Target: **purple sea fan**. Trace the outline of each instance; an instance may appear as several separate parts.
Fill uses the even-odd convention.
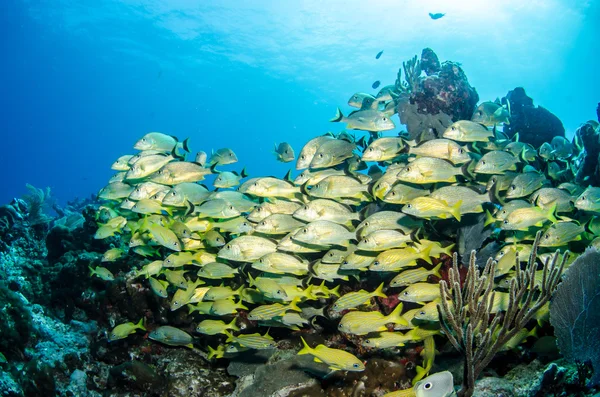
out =
[[[565,273],[563,280],[558,286],[550,305],[550,321],[555,330],[558,347],[565,358],[581,363],[591,362],[594,372],[590,381],[590,386],[600,385],[600,252],[594,249],[589,249],[575,260]]]

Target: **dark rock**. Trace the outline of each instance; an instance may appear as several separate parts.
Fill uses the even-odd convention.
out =
[[[153,368],[137,360],[133,360],[121,364],[110,369],[108,382],[108,386],[112,388],[117,387],[144,393],[144,395],[160,395],[164,386],[164,381],[156,372]]]
[[[206,396],[223,396],[232,393],[235,387],[235,380],[227,375],[223,369],[211,369],[203,359],[195,353],[191,351],[178,349],[178,351],[172,351],[168,361],[165,360],[166,367],[162,371],[167,380],[166,388],[167,395],[171,397]]]
[[[33,330],[31,315],[24,302],[18,293],[12,291],[4,282],[0,282],[0,314],[1,312],[0,321],[0,350],[6,357],[9,361],[18,360],[23,358],[25,348],[29,342],[31,337],[35,337]]]
[[[45,397],[55,395],[56,389],[55,377],[57,371],[53,369],[50,365],[36,360],[32,360],[26,364],[21,373],[19,381],[26,396],[36,396]]]
[[[583,143],[584,150],[580,155],[582,159],[577,167],[576,178],[577,182],[586,185],[590,184],[596,186],[600,186],[600,172],[599,168],[600,148],[600,127],[597,127],[593,121],[589,121],[577,129],[574,140]]]
[[[422,49],[420,64],[422,69],[428,76],[433,74],[439,72],[441,67],[438,57],[433,50],[429,48]]]
[[[550,142],[554,136],[565,136],[565,130],[563,125],[559,118],[549,111],[541,106],[535,107],[533,103],[533,99],[526,95],[524,88],[518,87],[513,90],[508,92],[507,96],[501,100],[505,103],[509,102],[510,106],[511,119],[510,124],[505,125],[504,131],[509,137],[513,137],[518,131],[520,141],[529,143],[537,148],[545,142]]]

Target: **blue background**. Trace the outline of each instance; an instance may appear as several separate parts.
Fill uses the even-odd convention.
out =
[[[146,132],[157,131],[191,139],[192,151],[231,147],[241,162],[226,168],[239,171],[245,165],[250,175],[283,175],[290,166],[275,162],[272,152],[274,142],[289,141],[297,152],[308,139],[327,131],[341,131],[344,125],[328,123],[338,105],[348,113],[347,99],[356,91],[372,92],[371,85],[374,80],[393,85],[400,64],[430,46],[442,60],[459,61],[483,100],[493,100],[518,85],[524,86],[537,105],[545,106],[560,117],[570,135],[579,124],[595,117],[596,105],[600,99],[600,28],[600,5],[591,1],[478,1],[386,1],[373,2],[309,1],[300,2],[266,1],[245,2],[233,1],[152,0],[26,1],[4,0],[0,14],[0,119],[2,179],[0,205],[25,192],[25,183],[51,188],[60,202],[96,193],[114,173],[109,166],[118,156],[133,152],[132,145]],[[443,19],[432,21],[427,12],[447,12]],[[394,115],[397,133],[402,127]],[[385,51],[378,61],[374,56],[381,50]]]

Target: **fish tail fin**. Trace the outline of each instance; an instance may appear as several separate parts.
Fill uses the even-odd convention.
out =
[[[183,150],[187,152],[188,153],[190,153],[189,144],[189,139],[190,139],[189,137],[183,140],[182,145]]]
[[[136,328],[140,329],[144,331],[146,331],[146,329],[144,325],[144,317],[142,317],[136,325]]]
[[[338,297],[338,298],[340,297],[339,290],[340,285],[337,285],[335,288],[328,290],[330,294],[330,295],[334,295]]]
[[[557,205],[556,201],[554,201],[548,210],[547,215],[548,220],[549,220],[553,223],[557,223],[558,221],[556,217],[555,216]]]
[[[249,286],[251,287],[255,286],[255,280],[250,273],[247,274],[249,282]]]
[[[384,298],[387,298],[387,294],[386,296],[383,292],[384,283],[381,283],[378,287],[373,293],[373,296]]]
[[[223,333],[227,336],[226,343],[232,342],[234,337],[233,336],[228,330],[224,330]]]
[[[300,300],[300,297],[298,296],[294,298],[293,298],[289,304],[287,308],[290,310],[292,310],[300,312],[302,311],[297,305],[297,304]]]
[[[433,247],[433,244],[430,243],[424,250],[420,251],[419,256],[419,258],[431,265],[432,264],[431,257],[431,251]]]
[[[93,275],[97,274],[96,270],[94,269],[90,266],[88,266],[88,268],[90,271],[90,276],[95,276]]]
[[[412,380],[412,385],[414,386],[416,383],[417,382],[422,379],[428,374],[429,370],[429,369],[420,366],[416,366],[416,370],[417,374]]]
[[[450,212],[454,217],[458,221],[460,222],[461,220],[461,215],[460,208],[462,204],[462,200],[459,200],[457,203],[450,208]]]
[[[341,111],[338,106],[336,111],[336,115],[334,118],[330,119],[330,122],[341,122],[344,117],[343,113]]]
[[[211,346],[208,346],[208,351],[209,351],[207,356],[208,360],[212,360],[213,357],[220,358],[219,355],[219,353],[217,349],[213,349]]]
[[[312,354],[312,350],[313,350],[306,342],[302,336],[301,339],[301,340],[303,344],[303,348],[297,353],[299,355]]]
[[[492,224],[496,223],[497,220],[493,216],[488,209],[485,211],[486,215],[485,218],[484,227],[486,227]]]
[[[185,201],[186,212],[185,210],[185,215],[186,217],[194,212],[195,208],[194,204],[193,204],[188,200]]]
[[[228,329],[235,330],[233,331],[238,331],[240,330],[236,323],[237,318],[235,316],[229,324],[227,324]]]
[[[408,325],[408,321],[402,316],[403,304],[400,302],[388,316],[389,322],[392,322],[396,324],[403,325]]]
[[[462,165],[457,173],[459,175],[461,175],[468,179],[473,180],[475,179],[475,175],[471,172],[470,165],[476,160],[471,160]]]
[[[502,200],[498,194],[498,185],[500,184],[496,181],[497,182],[493,183],[488,192],[488,195],[490,202],[497,204],[504,205],[504,200]]]
[[[436,276],[441,278],[440,272],[439,271],[441,267],[443,262],[440,262],[437,266],[432,269],[432,274]]]
[[[538,328],[537,326],[533,326],[535,327],[530,331],[528,332],[527,337],[533,337],[537,338],[538,336],[537,330]]]
[[[248,174],[245,167],[244,167],[240,173],[240,177],[243,178],[244,178],[248,177]]]
[[[242,302],[242,298],[240,297],[237,304],[239,306],[237,307],[244,310],[248,310],[248,307],[243,304]]]

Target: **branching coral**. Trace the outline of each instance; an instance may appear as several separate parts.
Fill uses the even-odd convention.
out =
[[[473,395],[476,380],[483,370],[491,361],[498,351],[530,321],[539,309],[549,301],[558,283],[568,256],[563,254],[563,260],[558,264],[558,253],[543,265],[543,276],[540,286],[535,283],[537,251],[542,233],[538,232],[530,257],[525,269],[520,269],[517,257],[517,270],[510,284],[508,308],[506,312],[493,315],[495,261],[490,258],[481,274],[476,265],[476,253],[472,251],[464,285],[461,285],[458,261],[458,254],[454,254],[453,267],[449,272],[449,279],[452,291],[444,280],[440,281],[441,302],[438,306],[441,327],[451,343],[464,357],[464,377],[459,396],[468,397]]]

